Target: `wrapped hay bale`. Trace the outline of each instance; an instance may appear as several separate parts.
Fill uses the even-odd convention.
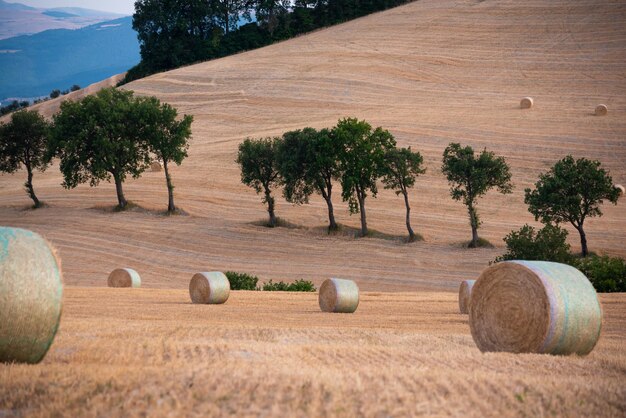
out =
[[[189,285],[189,291],[192,303],[207,304],[222,304],[226,302],[229,296],[230,288],[230,284],[228,278],[221,272],[203,272],[199,273],[196,273],[192,278]]]
[[[469,311],[469,303],[472,290],[474,283],[475,285],[475,280],[464,280],[461,284],[459,290],[459,309],[462,314],[467,314]]]
[[[626,193],[626,189],[623,185],[619,184],[616,184],[614,187],[618,190],[620,197],[625,195],[624,194]]]
[[[520,108],[523,109],[529,109],[533,107],[534,102],[532,98],[530,97],[525,97],[521,100],[520,104]]]
[[[108,287],[113,287],[117,288],[122,287],[128,287],[139,288],[141,285],[141,280],[139,274],[135,270],[128,268],[122,268],[113,270],[108,277],[108,282],[107,280]]]
[[[38,363],[43,359],[53,341],[58,328],[62,307],[62,295],[63,289],[60,265],[51,246],[38,234],[23,229],[0,227],[0,362],[13,362]]]
[[[158,161],[153,161],[151,164],[151,171],[154,172],[159,172],[162,170],[162,166],[160,162]]]
[[[595,109],[595,115],[598,116],[603,116],[607,114],[608,113],[608,109],[606,105],[602,104],[599,104]]]
[[[359,302],[359,290],[357,285],[354,281],[334,278],[324,280],[319,290],[319,305],[322,311],[326,312],[347,313],[353,313],[357,309]]]
[[[590,353],[599,339],[602,322],[602,312],[595,290],[583,273],[568,265],[550,262],[536,261],[509,261],[499,263],[486,269],[478,279],[473,287],[470,301],[469,320],[472,336],[480,351],[498,351],[518,353],[574,354],[584,355]]]

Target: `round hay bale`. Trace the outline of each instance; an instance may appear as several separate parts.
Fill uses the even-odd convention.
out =
[[[58,328],[62,307],[62,294],[63,290],[61,268],[52,248],[42,237],[35,233],[24,229],[0,227],[0,362],[21,362],[35,364],[43,359],[52,343]]]
[[[153,161],[151,164],[151,171],[154,172],[159,172],[162,170],[162,166],[160,162],[156,161]]]
[[[534,103],[533,98],[529,97],[523,97],[520,103],[520,108],[523,109],[528,109],[532,108]]]
[[[113,287],[117,288],[124,287],[128,287],[139,288],[141,285],[141,280],[139,274],[135,270],[128,268],[120,268],[112,271],[108,277],[108,287]]]
[[[617,190],[618,188],[619,195],[622,196],[626,193],[626,189],[623,185],[619,184],[617,184],[614,186]]]
[[[189,293],[193,304],[222,304],[226,302],[229,296],[230,288],[230,284],[228,278],[221,272],[201,272],[195,274],[192,278],[189,285]]]
[[[604,104],[599,104],[595,109],[595,115],[598,116],[603,116],[607,114],[608,110],[607,106]]]
[[[586,355],[593,349],[599,339],[602,323],[602,312],[595,290],[585,275],[573,267],[558,263],[538,261],[509,261],[499,263],[486,269],[473,286],[469,312],[469,322],[473,339],[481,351],[491,351],[521,353],[571,354]]]
[[[473,286],[475,284],[475,280],[464,280],[461,284],[459,290],[459,309],[462,314],[467,314],[469,311],[469,302]]]
[[[354,281],[334,278],[324,280],[319,290],[319,305],[322,311],[326,312],[347,313],[352,313],[356,311],[359,303],[359,290],[357,285]]]

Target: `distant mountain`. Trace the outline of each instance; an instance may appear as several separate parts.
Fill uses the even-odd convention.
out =
[[[0,99],[15,97],[30,97],[45,96],[52,90],[57,88],[62,90],[77,84],[83,87],[127,70],[140,61],[139,48],[136,32],[132,28],[132,17],[126,17],[74,30],[59,29],[46,31],[30,36],[22,36],[0,40]]]
[[[123,15],[113,13],[80,8],[66,7],[46,9],[42,9],[31,7],[18,3],[9,3],[3,0],[0,0],[0,39],[4,39],[17,36],[37,33],[51,29],[76,29],[101,22],[110,20],[122,17]]]

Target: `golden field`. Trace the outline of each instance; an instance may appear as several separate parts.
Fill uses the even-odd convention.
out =
[[[167,193],[163,173],[146,172],[140,179],[125,181],[125,196],[139,207],[114,213],[115,191],[112,184],[63,191],[57,165],[35,175],[34,188],[47,207],[32,211],[23,188],[25,172],[0,176],[0,223],[38,231],[56,246],[62,259],[66,288],[60,331],[47,357],[39,366],[0,365],[0,416],[183,416],[187,415],[286,416],[624,416],[626,409],[626,294],[601,295],[605,323],[598,347],[587,357],[480,353],[470,337],[467,316],[458,314],[456,289],[463,279],[475,279],[489,262],[504,251],[502,236],[526,223],[536,224],[523,202],[524,189],[565,154],[601,160],[617,183],[626,184],[626,3],[619,1],[424,0],[257,50],[148,77],[125,86],[142,95],[154,95],[195,117],[189,157],[172,171],[177,204],[187,215],[165,216]],[[258,225],[267,216],[259,196],[241,184],[235,159],[238,145],[245,137],[266,137],[306,126],[328,127],[350,115],[391,130],[399,144],[423,153],[427,170],[410,193],[413,227],[426,241],[404,244],[404,201],[388,190],[366,201],[369,226],[386,237],[357,239],[347,235],[326,235],[326,208],[323,199],[314,196],[310,205],[295,207],[278,198],[277,214],[294,227],[269,229]],[[258,275],[263,280],[312,280],[318,287],[326,277],[353,278],[364,292],[356,314],[321,314],[315,294],[234,292],[225,306],[192,306],[186,289],[193,272],[234,270]],[[503,154],[511,166],[516,190],[506,197],[491,191],[478,205],[482,235],[497,247],[469,250],[460,245],[471,237],[465,206],[451,200],[440,166],[443,149],[452,141]],[[626,257],[626,200],[603,206],[604,216],[585,223],[591,251]],[[103,289],[109,271],[128,266],[141,273],[143,290]],[[350,217],[337,189],[334,199],[337,221],[349,227],[358,227],[358,216]],[[37,106],[49,117],[60,104],[57,99]],[[534,97],[535,107],[521,111],[518,103],[523,96]],[[608,104],[608,116],[596,117],[592,113],[598,103]],[[572,249],[579,251],[578,233],[569,226]]]
[[[602,295],[604,323],[601,339],[595,350],[587,357],[496,353],[482,354],[473,343],[466,316],[458,313],[457,295],[447,292],[364,293],[355,314],[330,314],[319,311],[316,294],[233,291],[226,305],[192,305],[185,290],[78,288],[70,287],[66,290],[60,331],[48,355],[40,365],[0,365],[0,416],[41,416],[359,416],[623,416],[626,406],[626,331],[626,301],[623,295]]]

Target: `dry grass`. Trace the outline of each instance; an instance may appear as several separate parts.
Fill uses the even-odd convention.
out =
[[[58,336],[44,361],[36,366],[0,365],[0,415],[35,416],[216,416],[220,415],[329,416],[404,416],[417,414],[471,416],[620,416],[626,408],[626,353],[626,295],[602,295],[605,319],[602,337],[596,349],[587,357],[562,357],[545,355],[481,354],[472,341],[466,315],[459,314],[456,293],[363,293],[358,311],[350,315],[320,313],[316,294],[234,291],[225,305],[192,305],[185,290],[66,288],[63,318]]]

